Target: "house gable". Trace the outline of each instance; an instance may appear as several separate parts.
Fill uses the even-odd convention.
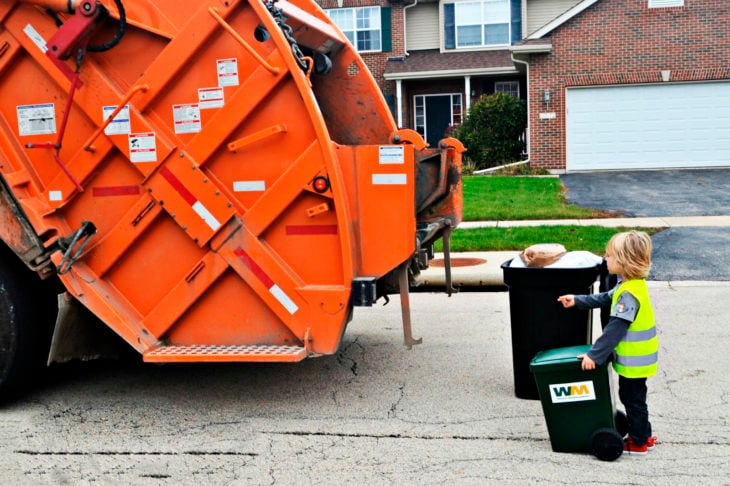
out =
[[[599,1],[600,0],[583,0],[564,11],[557,17],[547,23],[526,37],[530,40],[539,39],[552,32],[552,31],[579,14]],[[575,2],[572,1],[568,2],[564,2],[567,4]]]

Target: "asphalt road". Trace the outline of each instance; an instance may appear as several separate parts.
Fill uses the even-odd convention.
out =
[[[139,484],[143,485],[398,484],[598,484],[724,485],[730,476],[730,406],[727,395],[730,385],[726,356],[729,339],[730,283],[680,285],[663,282],[650,284],[658,317],[661,347],[660,373],[649,381],[649,404],[652,423],[661,443],[644,458],[621,457],[616,462],[602,462],[587,453],[552,453],[540,402],[514,397],[508,293],[411,294],[414,334],[425,342],[409,351],[403,348],[397,295],[386,307],[357,308],[340,353],[291,365],[145,365],[138,363],[79,363],[54,367],[55,379],[18,402],[0,408],[0,463],[4,484]]]
[[[567,202],[586,207],[615,212],[618,216],[631,217],[654,216],[709,216],[730,214],[730,169],[708,169],[704,170],[685,170],[572,173],[559,176],[567,190],[566,196]],[[684,227],[667,229],[653,236],[653,266],[649,279],[661,281],[730,281],[730,228],[716,227]]]
[[[695,216],[726,215],[730,214],[730,169],[635,171],[575,173],[564,174],[559,177],[567,189],[566,197],[568,202],[582,206],[611,211],[622,217],[665,216]]]

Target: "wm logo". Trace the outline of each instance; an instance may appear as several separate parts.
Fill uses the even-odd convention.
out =
[[[592,381],[586,381],[582,382],[557,384],[550,384],[549,386],[551,397],[553,403],[560,403],[582,401],[591,400],[595,400],[596,398],[594,387]]]

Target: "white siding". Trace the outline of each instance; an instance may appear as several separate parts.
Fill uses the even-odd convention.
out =
[[[583,0],[527,0],[526,12],[527,18],[526,25],[523,29],[525,37],[536,31],[568,10],[581,2]]]
[[[439,2],[420,4],[406,10],[406,47],[408,51],[417,50],[434,49],[438,49],[440,45]]]

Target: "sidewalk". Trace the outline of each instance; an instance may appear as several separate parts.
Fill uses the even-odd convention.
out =
[[[692,216],[688,217],[650,217],[628,218],[541,220],[463,222],[459,224],[458,229],[466,229],[484,227],[495,227],[502,228],[547,225],[565,225],[621,227],[671,228],[692,227],[730,227],[730,216]],[[497,287],[504,286],[502,264],[518,255],[519,251],[476,252],[452,253],[452,282],[455,287]],[[445,286],[445,270],[443,266],[443,254],[437,253],[431,262],[429,268],[421,273],[417,279],[420,285],[428,287],[438,287]]]

